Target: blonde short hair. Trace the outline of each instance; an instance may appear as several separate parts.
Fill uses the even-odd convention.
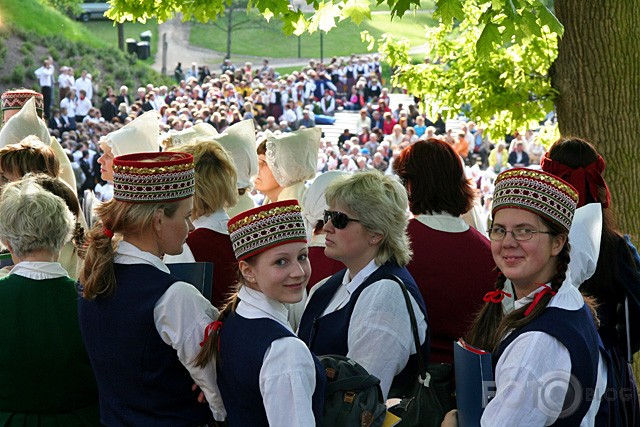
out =
[[[325,195],[328,206],[338,204],[343,206],[355,214],[364,228],[371,232],[383,235],[382,241],[375,259],[377,266],[392,260],[400,266],[406,266],[412,258],[412,252],[407,232],[408,220],[408,197],[405,189],[396,177],[387,176],[376,170],[355,173],[346,179],[335,182],[328,188]]]

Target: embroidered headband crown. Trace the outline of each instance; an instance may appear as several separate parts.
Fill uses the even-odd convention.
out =
[[[228,229],[234,252],[238,261],[243,260],[277,246],[294,242],[307,242],[305,226],[303,220],[300,207],[297,200],[285,200],[251,209],[233,217],[228,222]]]
[[[178,201],[192,196],[195,191],[195,167],[192,155],[178,152],[153,152],[129,154],[115,157],[113,164],[114,176],[114,198],[120,201],[134,203],[156,203]]]
[[[524,209],[545,218],[569,231],[578,201],[578,194],[574,187],[561,179],[542,171],[520,168],[516,168],[501,173],[496,179],[493,202],[492,216],[501,209],[508,208]]]

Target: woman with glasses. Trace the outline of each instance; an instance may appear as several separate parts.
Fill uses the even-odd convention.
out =
[[[325,255],[345,264],[345,269],[322,281],[312,289],[298,331],[299,336],[316,355],[336,354],[346,356],[360,364],[371,374],[378,378],[385,398],[395,389],[415,380],[416,369],[415,348],[407,307],[400,286],[391,278],[395,275],[401,279],[409,291],[413,310],[415,314],[423,353],[428,354],[429,346],[426,311],[422,297],[406,266],[412,256],[407,233],[407,194],[399,181],[375,171],[357,173],[330,185],[325,194],[329,209],[324,212]]]
[[[496,180],[492,212],[493,224],[489,232],[492,254],[500,272],[495,291],[486,294],[484,305],[466,339],[471,345],[493,352],[496,394],[483,411],[481,426],[510,425],[544,426],[551,425],[574,426],[594,425],[606,384],[607,371],[600,354],[592,301],[583,298],[567,274],[570,247],[568,237],[579,195],[571,185],[546,173],[527,169],[514,169],[501,173]],[[504,313],[501,301],[506,296],[515,298],[515,305],[512,311]],[[514,295],[505,294],[504,288],[507,278],[512,282]]]
[[[451,343],[465,334],[471,324],[472,317],[481,307],[483,295],[493,288],[496,278],[495,267],[488,239],[462,219],[461,215],[473,208],[475,190],[470,180],[466,178],[462,163],[454,149],[444,141],[432,138],[426,141],[419,141],[403,150],[393,164],[394,170],[402,180],[408,193],[410,209],[414,216],[409,222],[408,230],[413,252],[413,257],[407,268],[415,279],[426,304],[429,320],[431,343],[431,363],[453,363],[453,349]],[[456,300],[456,311],[452,311],[450,305],[441,303],[449,299]]]

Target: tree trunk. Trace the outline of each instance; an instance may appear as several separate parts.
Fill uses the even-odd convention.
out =
[[[638,138],[640,114],[640,8],[635,1],[620,0],[587,1],[581,0],[555,0],[556,15],[566,29],[558,47],[558,56],[552,74],[553,85],[560,92],[556,102],[559,127],[562,135],[580,136],[592,142],[607,163],[605,178],[611,190],[612,202],[621,231],[631,234],[635,244],[640,243],[640,142]]]
[[[231,57],[231,51],[232,35],[233,13],[233,7],[228,7],[227,10],[227,41],[226,58],[230,59]]]
[[[560,134],[580,136],[590,140],[595,146],[607,163],[605,178],[609,186],[620,230],[631,235],[636,247],[640,240],[640,142],[638,138],[640,114],[640,8],[634,0],[620,0],[587,1],[583,0],[555,0],[556,15],[566,29],[558,47],[558,55],[552,75],[553,85],[560,92],[556,102]],[[636,379],[640,381],[640,352],[634,356],[633,368]]]

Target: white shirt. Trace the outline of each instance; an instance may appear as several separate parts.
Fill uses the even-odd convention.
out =
[[[215,419],[221,421],[225,419],[226,413],[216,381],[216,364],[214,360],[210,361],[205,368],[197,368],[193,362],[200,349],[199,343],[203,340],[205,327],[220,315],[207,299],[203,297],[195,287],[182,281],[178,281],[171,285],[157,302],[154,308],[154,322],[157,330],[162,340],[176,350],[179,360],[189,372],[194,381],[203,391]],[[115,253],[114,262],[120,264],[142,264],[151,265],[164,272],[169,274],[169,269],[159,258],[152,254],[141,250],[126,241],[121,241]]]
[[[192,221],[195,229],[204,228],[223,234],[228,234],[227,223],[229,220],[229,216],[224,210],[220,210],[208,215],[204,215]],[[178,255],[165,255],[164,262],[168,264],[196,262],[195,258],[186,241],[183,245],[183,252]],[[215,247],[210,249],[215,250]]]
[[[445,212],[446,213],[420,214],[414,217],[415,219],[432,229],[445,232],[454,233],[459,233],[467,231],[470,227],[462,218],[454,216]]]
[[[295,337],[283,337],[272,342],[265,354],[259,377],[259,385],[268,421],[270,426],[315,426],[315,420],[312,408],[312,397],[316,387],[315,366],[313,358],[309,350],[303,342]],[[286,307],[281,303],[267,297],[261,292],[242,286],[238,295],[241,300],[236,309],[237,314],[248,319],[266,318],[274,320],[289,330],[293,332],[287,320],[288,315]]]
[[[392,280],[384,279],[369,285],[360,295],[355,305],[350,321],[348,333],[348,351],[347,356],[361,365],[371,374],[379,378],[384,399],[386,400],[393,378],[403,370],[407,363],[410,355],[416,352],[409,316],[403,294],[398,284]],[[379,268],[373,260],[352,278],[348,269],[343,278],[342,285],[337,290],[322,316],[332,313],[347,305],[353,292],[373,273]],[[414,298],[410,295],[419,333],[420,342],[423,343],[426,335],[427,323],[423,314]],[[312,288],[309,299],[311,299],[316,290],[328,280],[324,279]]]
[[[74,85],[75,81],[75,79],[71,76],[66,73],[61,73],[58,78],[58,83],[60,88],[69,88]]]
[[[9,273],[11,275],[19,275],[19,276],[35,280],[42,280],[53,279],[63,277],[69,277],[67,272],[59,262],[41,262],[23,261],[14,266]]]
[[[86,97],[82,99],[78,97],[75,104],[75,111],[77,116],[87,116],[89,112],[89,111],[92,107],[92,102],[91,104],[90,98]]]
[[[43,66],[34,71],[35,76],[39,79],[39,83],[41,87],[52,87],[54,83],[53,75],[54,73],[54,66],[45,67]]]
[[[80,77],[75,81],[75,85],[76,93],[79,97],[79,94],[80,90],[84,90],[86,92],[86,96],[90,101],[93,97],[93,91],[92,80],[88,78],[84,78]]]
[[[555,422],[561,412],[567,390],[571,368],[571,362],[568,349],[555,338],[543,332],[534,331],[521,334],[505,349],[496,366],[495,377],[497,391],[496,395],[488,404],[484,411],[481,421],[482,426],[510,425],[547,426]],[[557,307],[572,311],[580,309],[584,303],[582,296],[576,288],[570,284],[568,279],[560,288],[557,294],[549,302],[548,307]],[[596,386],[588,413],[579,426],[593,426],[601,398],[605,391],[607,380],[607,369],[600,354]],[[534,296],[544,288],[540,288],[515,302],[515,309],[521,308],[533,300]]]
[[[69,98],[70,97],[65,97],[60,103],[60,108],[66,108],[67,110],[67,117],[70,117],[75,118],[75,113],[76,109],[75,105],[75,101]]]

